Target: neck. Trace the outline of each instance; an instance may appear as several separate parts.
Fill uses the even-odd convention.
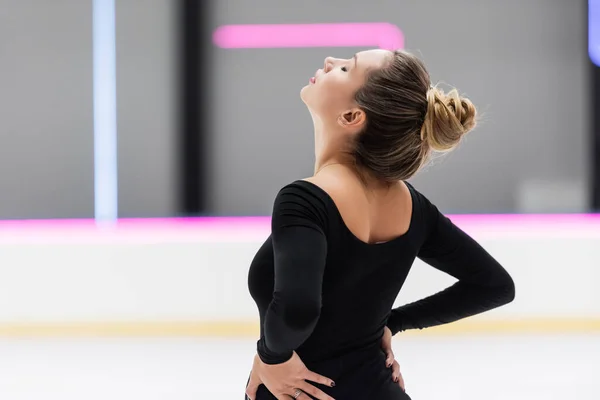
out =
[[[352,165],[353,163],[350,156],[342,151],[347,145],[343,139],[344,139],[343,135],[339,132],[335,132],[335,127],[329,127],[315,117],[313,117],[314,127],[315,151],[315,159],[314,174],[329,165],[339,164],[348,165]]]
[[[314,176],[324,168],[333,165],[343,165],[352,170],[355,175],[359,178],[365,187],[380,187],[380,182],[367,171],[362,170],[357,167],[352,155],[347,152],[348,146],[347,140],[343,132],[338,132],[338,128],[335,124],[329,125],[325,123],[315,115],[312,116],[314,127],[315,151],[315,155]]]
[[[315,123],[315,155],[314,176],[325,168],[331,165],[343,165],[353,172],[367,189],[376,189],[383,186],[388,187],[389,185],[383,184],[369,172],[361,169],[357,166],[351,154],[343,151],[348,145],[344,139],[344,135],[338,132],[328,131],[326,127],[321,123]]]

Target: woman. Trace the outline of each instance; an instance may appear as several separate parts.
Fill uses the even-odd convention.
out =
[[[282,188],[275,198],[272,217],[272,234],[256,254],[249,272],[249,290],[259,309],[261,331],[254,363],[245,394],[252,400],[273,399],[407,399],[398,365],[391,351],[391,337],[400,331],[424,328],[451,322],[501,306],[513,300],[515,291],[511,277],[487,252],[443,215],[426,197],[406,182],[425,164],[432,152],[452,150],[475,125],[476,110],[473,104],[453,90],[446,94],[430,84],[428,72],[419,59],[404,51],[369,50],[361,52],[349,59],[328,58],[300,94],[314,121],[316,158],[314,176],[293,182]],[[416,257],[459,280],[452,287],[424,299],[395,309],[391,309]]]

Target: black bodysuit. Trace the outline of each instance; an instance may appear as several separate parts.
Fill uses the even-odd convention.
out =
[[[299,180],[284,187],[276,196],[272,217],[272,233],[257,253],[251,265],[248,278],[249,290],[258,307],[260,319],[260,338],[257,344],[258,354],[265,363],[274,364],[287,361],[295,350],[310,370],[334,379],[335,388],[314,384],[337,400],[372,399],[385,400],[408,398],[393,380],[379,345],[385,326],[389,326],[393,334],[410,329],[419,329],[448,323],[504,305],[514,298],[514,283],[504,268],[477,243],[457,227],[408,182],[413,208],[409,229],[404,235],[380,244],[368,244],[358,239],[346,226],[332,198],[321,188],[307,181]],[[459,280],[454,285],[427,298],[393,309],[393,305],[416,257]],[[276,398],[261,384],[256,400]]]

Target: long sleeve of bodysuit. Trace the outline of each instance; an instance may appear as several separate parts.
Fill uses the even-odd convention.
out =
[[[272,217],[272,239],[274,258],[274,288],[273,297],[264,317],[263,332],[257,346],[258,353],[263,362],[273,364],[285,362],[292,356],[293,351],[307,339],[314,329],[319,318],[321,309],[321,292],[327,252],[326,229],[326,208],[323,202],[303,187],[291,184],[283,188],[275,198]]]
[[[422,209],[426,232],[425,240],[418,254],[418,258],[435,268],[457,278],[458,282],[446,289],[423,299],[392,310],[387,325],[393,334],[410,329],[420,329],[452,322],[496,308],[512,301],[515,295],[515,289],[513,280],[504,268],[474,240],[457,227],[423,196],[417,192]]]

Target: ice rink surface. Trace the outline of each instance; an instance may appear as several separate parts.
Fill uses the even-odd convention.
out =
[[[199,400],[206,399],[233,400],[242,399],[254,352],[254,340],[189,338],[145,339],[0,339],[0,400],[155,400]],[[411,399],[468,400],[524,400],[543,399],[600,400],[600,335],[552,335],[454,336],[440,337],[399,334],[394,340],[394,346]]]

